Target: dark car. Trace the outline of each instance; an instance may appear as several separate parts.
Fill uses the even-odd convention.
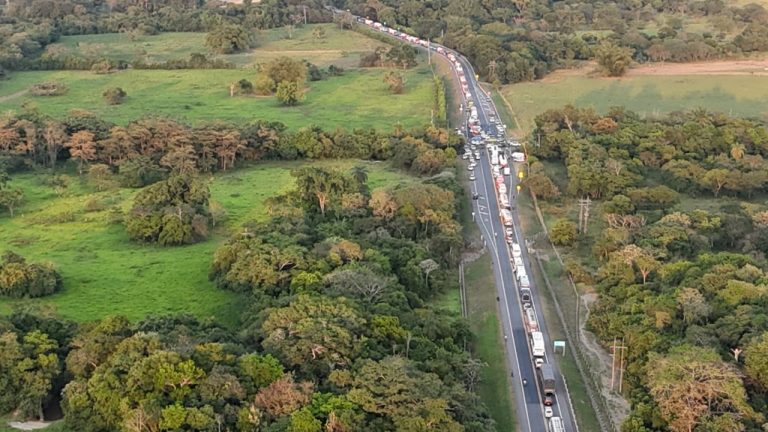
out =
[[[543,401],[543,405],[548,406],[552,406],[553,404],[553,400],[551,396],[545,396]]]

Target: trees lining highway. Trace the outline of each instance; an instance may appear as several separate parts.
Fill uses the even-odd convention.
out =
[[[500,217],[500,206],[496,193],[489,153],[491,146],[487,145],[488,151],[481,151],[479,168],[480,174],[472,183],[473,201],[473,218],[481,230],[485,244],[491,253],[505,339],[505,350],[508,362],[513,375],[513,388],[516,396],[519,430],[536,432],[550,430],[554,423],[546,420],[543,402],[545,396],[542,391],[528,340],[524,316],[524,307],[529,307],[536,311],[542,310],[537,290],[531,280],[531,303],[524,306],[520,299],[518,284],[513,272],[510,251],[505,240],[505,228]],[[357,17],[358,21],[395,38],[399,37],[410,43],[447,56],[457,77],[465,88],[462,96],[466,106],[472,105],[477,107],[477,120],[483,131],[492,130],[494,123],[490,118],[499,118],[494,106],[477,81],[472,65],[460,54],[441,46],[409,36],[369,20]],[[566,431],[578,430],[563,379],[554,360],[554,352],[549,340],[543,314],[535,314],[545,342],[544,361],[551,366],[555,374],[554,413]],[[525,246],[525,238],[520,228],[520,218],[515,204],[517,193],[517,175],[506,177],[505,184],[509,194],[508,200],[511,205],[513,237],[521,246]],[[527,248],[521,247],[521,259],[527,276],[533,274]],[[465,131],[469,139],[469,127]]]

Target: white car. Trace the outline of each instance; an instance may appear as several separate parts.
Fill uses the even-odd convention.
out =
[[[544,409],[544,414],[546,418],[551,418],[553,415],[553,410],[551,406],[545,406]]]
[[[467,160],[469,157],[469,153],[465,153],[462,155],[462,159]]]
[[[474,174],[475,173],[471,173],[469,176],[469,180],[474,181],[476,178]]]
[[[468,170],[469,171],[473,171],[474,167],[474,164],[469,164],[467,168]]]
[[[479,151],[474,152],[475,160],[480,160],[480,155]]]

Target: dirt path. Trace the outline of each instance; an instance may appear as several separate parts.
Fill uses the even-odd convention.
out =
[[[2,103],[15,99],[24,95],[30,90],[26,89],[10,95],[0,97],[0,103]]]
[[[34,421],[27,422],[9,422],[8,424],[11,428],[28,431],[42,429],[47,428],[51,423],[42,422]]]
[[[652,63],[637,65],[631,68],[623,78],[629,77],[654,76],[695,75],[739,75],[768,76],[768,58],[764,59],[751,59],[685,63]],[[541,82],[547,83],[557,82],[567,77],[580,76],[584,77],[595,76],[596,62],[589,62],[577,68],[560,70],[556,71],[542,79]],[[610,78],[598,77],[602,79],[616,79]]]

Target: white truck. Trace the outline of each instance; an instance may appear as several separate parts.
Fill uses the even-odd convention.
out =
[[[532,353],[534,357],[543,357],[545,353],[543,334],[541,332],[537,331],[531,333],[530,342],[531,340]]]

